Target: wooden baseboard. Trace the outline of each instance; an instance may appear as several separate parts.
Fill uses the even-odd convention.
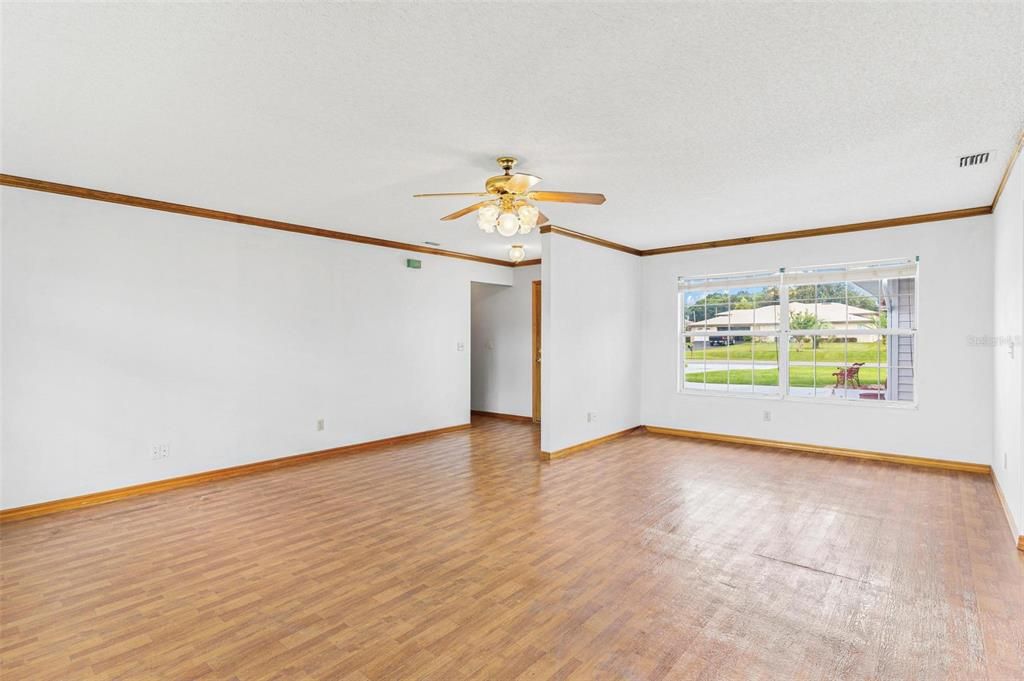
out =
[[[478,410],[470,410],[473,415],[483,416],[508,420],[522,422],[533,423],[532,416],[526,416]]]
[[[574,445],[570,447],[550,452],[540,451],[540,458],[547,461],[565,456],[612,440],[637,431],[643,428],[643,426],[636,426],[630,428]]]
[[[993,484],[998,498],[1006,519],[1011,536],[1016,543],[1018,549],[1024,551],[1024,536],[1020,535],[1007,501],[1003,492],[997,476],[992,470],[991,479]]]
[[[650,433],[737,444],[752,445],[809,453],[862,459],[982,474],[991,474],[990,465],[966,462],[935,459],[911,456],[823,446],[740,436],[718,434],[648,425],[644,427]]]
[[[14,508],[0,510],[0,522],[20,520],[62,511],[108,503],[126,498],[160,492],[192,485],[307,463],[339,455],[353,453],[372,448],[392,445],[470,428],[471,424],[463,424],[311,452],[208,471],[63,499],[45,502]]]

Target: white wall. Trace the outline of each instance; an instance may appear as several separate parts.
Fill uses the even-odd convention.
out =
[[[644,257],[641,305],[643,309],[643,423],[649,425],[988,464],[992,453],[992,365],[990,348],[968,344],[968,335],[985,335],[992,327],[992,216],[857,233]],[[676,388],[677,356],[677,276],[750,271],[900,257],[920,256],[920,300],[917,367],[919,403],[916,409],[878,405],[810,403],[770,399],[678,394]],[[772,422],[763,422],[763,410],[772,411]]]
[[[640,316],[639,311],[640,257],[551,233],[543,236],[542,343],[543,348],[541,445],[543,451],[551,452],[632,427],[640,425]],[[596,413],[596,420],[587,422],[587,412]]]
[[[532,282],[541,278],[540,266],[516,267],[513,271],[513,286],[505,286],[481,283],[472,285],[471,406],[475,410],[532,417]]]
[[[2,506],[12,507],[303,452],[465,423],[469,420],[470,370],[470,280],[511,284],[512,269],[26,191],[3,188],[2,280],[3,370]],[[171,445],[169,458],[152,461],[149,448],[162,442]],[[403,267],[407,254],[424,261],[421,271]],[[326,431],[316,432],[316,419],[326,418]]]
[[[1022,335],[1024,312],[1024,171],[1022,167],[1022,157],[1018,157],[994,214],[994,270],[995,298],[993,346],[994,360],[994,409],[995,421],[993,469],[1012,513],[1016,532],[1024,535],[1024,434],[1021,423],[1024,412],[1024,339]],[[1014,343],[1011,353],[1010,340]]]
[[[496,337],[503,372],[510,368],[503,350],[529,358],[529,288],[538,268],[504,268],[422,254],[423,270],[406,270],[399,251],[5,188],[2,239],[2,505],[6,508],[307,451],[464,423],[470,407],[470,281],[500,284],[515,310],[515,333]],[[1022,312],[1022,175],[1019,161],[996,215],[845,235],[640,258],[558,235],[544,235],[544,336],[542,449],[550,452],[643,423],[654,425],[993,464],[1004,491],[1024,527],[1024,479],[1020,427],[1023,349],[970,345],[968,335],[1020,336]],[[919,406],[911,409],[676,394],[676,276],[766,268],[921,255]],[[529,371],[510,370],[508,382],[476,408],[529,415]],[[171,445],[169,458],[153,462],[149,449],[162,442]],[[327,430],[315,431],[317,418],[326,418]],[[771,423],[761,421],[764,408],[773,411]]]

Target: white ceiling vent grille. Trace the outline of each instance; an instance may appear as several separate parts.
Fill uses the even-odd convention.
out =
[[[988,163],[993,155],[993,152],[982,152],[976,154],[961,156],[959,159],[959,165],[961,168],[974,166]]]

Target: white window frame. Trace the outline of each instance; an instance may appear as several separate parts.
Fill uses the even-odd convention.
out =
[[[685,296],[688,291],[703,290],[705,295],[719,288],[734,288],[750,279],[765,281],[770,273],[754,272],[696,277],[679,277],[676,314],[677,318],[677,393],[688,395],[784,400],[820,404],[846,404],[860,407],[917,408],[919,396],[917,375],[919,351],[919,258],[899,259],[798,268],[788,279],[785,267],[778,270],[779,312],[778,329],[772,331],[734,330],[706,332],[687,330],[685,326]],[[908,337],[913,338],[912,400],[855,400],[791,394],[789,382],[790,347],[793,337],[829,337],[837,335],[846,337],[861,336]],[[810,273],[821,278],[822,282],[857,280],[850,272],[868,274],[888,270],[905,272],[903,277],[880,277],[880,279],[909,278],[914,279],[914,299],[911,327],[888,327],[884,329],[799,329],[794,332],[790,327],[790,287],[796,285]],[[778,384],[776,392],[734,392],[727,390],[686,388],[685,382],[685,339],[689,336],[720,337],[777,337],[778,351]],[[705,281],[702,287],[685,283]],[[828,272],[836,272],[839,278],[830,279]],[[894,345],[887,341],[887,353]]]
[[[725,396],[743,398],[780,399],[782,391],[782,382],[781,364],[779,370],[779,384],[775,392],[731,392],[727,390],[714,390],[685,388],[685,362],[683,349],[686,336],[748,337],[777,338],[778,352],[782,353],[782,319],[778,320],[778,328],[770,331],[740,330],[718,330],[714,332],[685,330],[684,325],[685,295],[688,290],[702,290],[707,293],[719,288],[734,288],[759,282],[773,284],[779,287],[780,295],[780,313],[782,309],[781,293],[782,291],[781,272],[760,271],[719,275],[710,275],[693,279],[691,281],[706,281],[703,288],[679,286],[677,308],[677,393],[698,394],[709,396]]]

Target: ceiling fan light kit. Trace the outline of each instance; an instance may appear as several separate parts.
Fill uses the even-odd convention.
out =
[[[539,215],[539,211],[536,207],[529,204],[525,204],[520,206],[517,210],[518,217],[522,233],[527,233],[537,226]]]
[[[542,179],[529,174],[511,172],[517,162],[516,158],[504,156],[496,159],[504,173],[487,179],[484,193],[473,193],[418,194],[414,197],[460,196],[489,197],[484,200],[441,218],[444,221],[454,220],[473,212],[477,213],[477,225],[484,232],[490,234],[495,232],[504,237],[529,234],[537,225],[548,223],[548,218],[529,201],[546,201],[566,203],[582,203],[596,205],[604,204],[605,198],[602,194],[570,192],[533,192],[529,190]]]
[[[496,232],[502,236],[511,237],[517,234],[526,235],[536,227],[539,217],[539,210],[535,207],[524,202],[509,201],[504,199],[487,203],[477,210],[477,223],[479,228],[486,233]]]
[[[508,255],[510,260],[514,263],[518,263],[524,260],[526,254],[524,245],[519,244],[515,244],[510,246]]]
[[[487,203],[477,211],[478,215],[477,223],[479,228],[486,233],[494,233],[497,225],[500,214],[500,208],[496,205],[491,203]]]

